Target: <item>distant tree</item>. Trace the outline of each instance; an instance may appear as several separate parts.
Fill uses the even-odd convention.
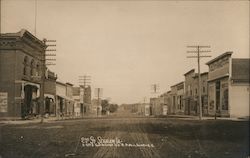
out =
[[[102,110],[102,114],[106,114],[106,113],[109,109],[109,104],[108,100],[102,100],[101,102]]]
[[[110,113],[115,113],[113,112],[117,111],[118,107],[118,105],[116,104],[109,104],[109,109]]]

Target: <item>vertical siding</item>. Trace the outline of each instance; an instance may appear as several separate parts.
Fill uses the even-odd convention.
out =
[[[249,85],[231,85],[229,96],[230,113],[230,117],[249,117],[249,92]]]

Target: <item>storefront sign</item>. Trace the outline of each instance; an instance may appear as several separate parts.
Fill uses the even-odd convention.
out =
[[[8,99],[8,93],[6,92],[0,92],[0,112],[7,112],[7,108],[8,102],[7,103]]]

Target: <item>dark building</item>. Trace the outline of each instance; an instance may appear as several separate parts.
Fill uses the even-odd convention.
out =
[[[198,75],[199,74],[195,73],[195,69],[193,69],[184,74],[185,78],[185,87],[184,98],[185,104],[184,102],[185,108],[184,113],[188,115],[198,115],[199,113],[199,102],[198,95],[199,91],[198,86]],[[207,89],[208,83],[207,85],[208,76],[208,72],[203,72],[205,73],[201,73],[201,96],[202,102],[201,100],[202,106],[202,111],[204,115],[208,115],[208,96]]]
[[[19,32],[15,33],[9,33],[1,34],[0,39],[0,104],[0,117],[25,117],[30,115],[34,115],[40,113],[43,97],[43,96],[40,97],[41,92],[43,92],[43,73],[44,59],[43,61],[46,46],[43,42],[34,36],[29,32],[23,29]]]
[[[47,70],[45,76],[46,76],[45,81],[44,89],[45,103],[45,113],[55,116],[56,114],[56,85],[57,75],[53,72],[49,70]]]
[[[91,86],[84,86],[82,87],[83,89],[83,94],[84,92],[83,97],[83,109],[84,115],[91,115],[93,113],[91,101]]]

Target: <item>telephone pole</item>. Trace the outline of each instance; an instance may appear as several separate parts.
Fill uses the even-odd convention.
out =
[[[102,88],[96,88],[95,91],[95,96],[96,94],[98,104],[96,110],[97,108],[97,117],[98,115],[98,111],[101,110],[100,98],[101,98],[103,90]]]
[[[86,111],[82,109],[82,110],[81,111],[82,117],[84,113],[88,113],[87,111],[87,109],[90,109],[86,107],[90,107],[90,105],[89,105],[91,101],[92,100],[88,101],[89,96],[88,98],[87,94],[92,95],[90,94],[89,94],[88,89],[89,91],[88,87],[90,86],[91,80],[91,76],[85,75],[81,76],[79,76],[79,80],[80,90],[80,92],[82,88],[82,95],[79,96],[81,97],[80,100],[83,105],[83,107],[82,108],[86,109]]]
[[[198,89],[199,105],[199,118],[201,121],[202,117],[202,109],[201,94],[201,83],[200,68],[200,59],[203,58],[208,57],[212,57],[209,55],[200,55],[203,53],[208,53],[212,51],[208,50],[200,50],[203,48],[212,48],[209,46],[202,46],[199,45],[195,46],[187,46],[187,48],[192,48],[196,50],[188,51],[186,52],[189,53],[193,53],[196,55],[192,56],[187,56],[187,58],[197,58],[198,66]]]
[[[42,124],[45,110],[45,100],[44,96],[45,92],[44,94],[45,84],[45,80],[47,76],[46,75],[47,73],[46,72],[47,66],[52,65],[57,65],[54,63],[50,61],[54,61],[57,59],[53,58],[45,58],[47,57],[56,56],[56,54],[54,53],[47,53],[52,51],[53,52],[57,50],[53,48],[57,45],[55,44],[50,44],[53,43],[57,41],[55,40],[48,40],[45,38],[44,37],[43,41],[46,47],[45,46],[45,51],[42,58],[43,61],[42,66],[42,77],[41,75],[42,82],[41,95],[42,105],[40,113],[41,113],[41,122]],[[52,48],[53,49],[51,49],[49,48],[53,47]],[[51,43],[49,44],[47,43]]]
[[[35,0],[35,16],[34,21],[35,19],[34,24],[34,34],[36,37],[37,29],[37,0]]]
[[[0,0],[0,19],[2,19],[2,0]],[[4,20],[0,20],[0,36],[2,32],[2,21]]]
[[[152,84],[151,87],[152,92],[150,93],[157,94],[159,91],[159,84]]]
[[[79,76],[79,84],[83,86],[84,86],[84,88],[88,86],[89,86],[89,85],[91,82],[91,76],[85,75],[83,76]]]

